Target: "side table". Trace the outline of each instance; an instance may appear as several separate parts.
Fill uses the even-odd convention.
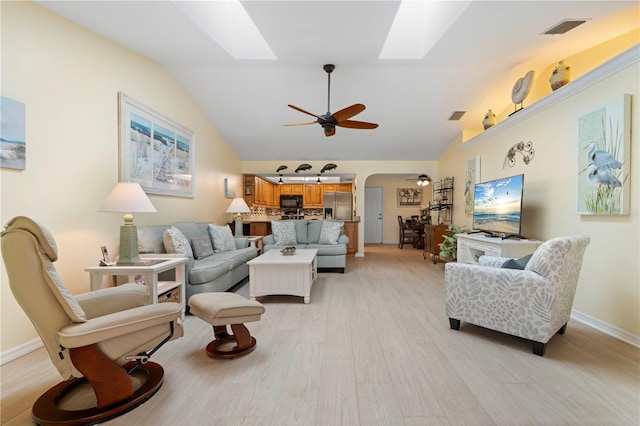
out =
[[[136,282],[136,276],[144,277],[144,284],[149,286],[151,303],[158,303],[158,296],[176,288],[180,288],[180,301],[182,308],[182,319],[184,319],[186,303],[185,275],[187,258],[164,255],[165,256],[154,254],[153,257],[141,257],[141,260],[148,262],[147,264],[134,265],[130,266],[98,266],[85,268],[85,271],[90,273],[90,289],[93,291],[104,287],[104,276],[128,276],[128,282]],[[158,276],[161,272],[175,270],[175,281],[159,281]]]
[[[263,240],[264,236],[248,236],[247,239],[250,243],[250,247],[254,247],[258,251],[258,255],[261,255],[263,251]]]

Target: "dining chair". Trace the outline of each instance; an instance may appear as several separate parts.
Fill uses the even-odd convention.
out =
[[[419,234],[415,231],[412,228],[410,221],[407,223],[403,220],[402,216],[398,215],[399,233],[399,242],[398,247],[402,250],[404,243],[410,243],[415,246],[419,238]]]

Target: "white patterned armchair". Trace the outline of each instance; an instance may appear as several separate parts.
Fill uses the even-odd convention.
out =
[[[478,264],[447,263],[445,269],[445,298],[446,312],[452,329],[458,330],[462,321],[530,340],[533,344],[533,353],[543,356],[546,348],[546,344],[556,333],[564,334],[570,315],[584,252],[590,241],[590,236],[581,235],[554,238],[545,242],[535,251],[524,270],[499,268],[508,259],[482,255]]]

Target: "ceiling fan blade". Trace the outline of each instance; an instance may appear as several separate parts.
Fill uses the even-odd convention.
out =
[[[306,125],[317,124],[317,121],[313,121],[311,122],[296,123],[292,124],[285,124],[282,126],[299,126]]]
[[[345,120],[336,124],[339,126],[348,128],[361,129],[374,129],[378,127],[378,124],[374,123],[350,120]]]
[[[300,108],[294,105],[288,104],[289,107],[303,113],[317,118],[320,119],[321,117],[317,115]]]
[[[327,136],[327,137],[335,135],[335,131],[336,132],[335,126],[325,126],[324,129],[325,136]]]
[[[339,123],[352,117],[356,115],[365,110],[365,105],[361,104],[354,104],[354,105],[347,107],[332,114],[335,119]]]

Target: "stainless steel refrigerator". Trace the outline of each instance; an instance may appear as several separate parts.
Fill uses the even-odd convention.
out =
[[[323,197],[324,213],[324,217],[342,220],[352,220],[352,214],[353,210],[352,205],[352,192],[324,192]]]

